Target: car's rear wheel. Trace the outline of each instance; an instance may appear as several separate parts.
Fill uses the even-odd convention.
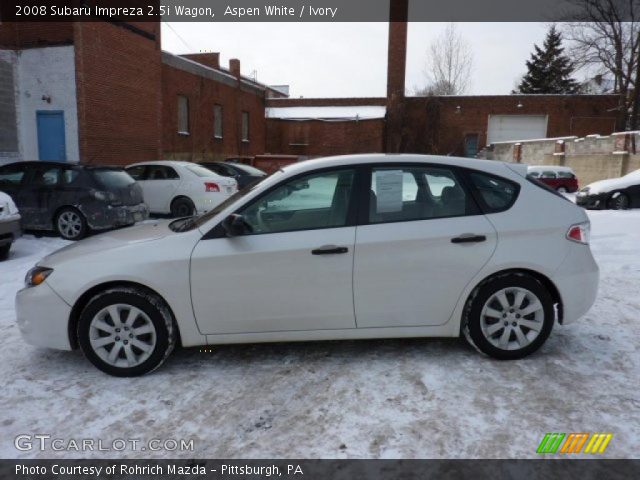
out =
[[[617,210],[625,210],[629,208],[630,204],[629,197],[623,193],[619,193],[619,194],[611,198],[609,202],[610,208]]]
[[[85,237],[88,232],[88,227],[85,217],[76,209],[72,207],[65,207],[58,212],[55,219],[55,224],[56,230],[60,236],[68,240],[79,240]]]
[[[84,354],[97,368],[111,375],[125,377],[137,376],[153,371],[163,363],[176,345],[177,329],[169,309],[157,295],[133,288],[124,287],[110,289],[92,298],[81,313],[77,333],[80,346]]]
[[[560,193],[568,193],[568,189],[567,188],[563,186],[559,186],[556,190]]]
[[[507,273],[493,278],[481,285],[471,296],[465,309],[464,332],[469,342],[483,353],[498,359],[505,360],[522,358],[538,350],[547,339],[552,329],[555,318],[554,301],[545,286],[532,276],[524,273]]]
[[[171,213],[173,217],[186,217],[194,215],[196,211],[194,203],[188,198],[184,197],[181,197],[174,200],[171,205]]]

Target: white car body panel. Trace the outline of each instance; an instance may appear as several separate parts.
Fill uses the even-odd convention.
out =
[[[175,315],[183,345],[312,340],[459,335],[463,308],[473,289],[491,274],[514,268],[531,270],[547,277],[556,286],[563,304],[564,324],[575,320],[592,305],[597,291],[598,270],[588,246],[565,239],[570,225],[588,221],[583,210],[525,180],[526,166],[471,159],[414,155],[377,155],[373,154],[311,160],[292,165],[265,179],[233,204],[227,205],[198,228],[181,233],[171,231],[166,220],[97,235],[57,251],[37,264],[54,270],[42,285],[21,290],[17,297],[18,320],[28,342],[55,348],[72,348],[59,332],[67,335],[71,308],[91,288],[113,282],[130,282],[144,285],[163,297]],[[201,239],[229,215],[275,185],[298,174],[326,167],[395,162],[425,162],[471,168],[508,178],[521,184],[518,200],[508,211],[493,214],[260,235]],[[480,244],[452,245],[446,239],[464,233],[484,234],[488,240]],[[348,255],[311,256],[311,249],[330,244],[349,247]],[[436,244],[437,250],[419,258],[420,250]],[[50,307],[46,316],[36,303]],[[423,272],[431,263],[437,269]],[[394,235],[403,242],[394,244]]]
[[[198,243],[192,255],[191,272],[191,292],[196,318],[201,332],[208,334],[251,333],[294,330],[342,329],[355,328],[352,287],[352,273],[355,226],[323,230],[320,236],[317,231],[301,231],[278,234],[248,236],[203,240]],[[312,255],[310,251],[328,244],[347,247],[350,252],[342,255]],[[303,272],[314,272],[310,276]]]
[[[127,169],[139,166],[165,166],[173,168],[179,176],[179,179],[167,179],[137,180],[143,191],[144,199],[152,213],[161,214],[167,214],[171,212],[171,203],[178,197],[187,197],[193,202],[198,214],[206,213],[237,191],[237,182],[234,178],[224,177],[213,172],[207,177],[202,177],[195,174],[186,167],[196,165],[190,162],[174,161],[152,161],[150,162],[142,162],[129,165]],[[213,182],[220,186],[220,192],[205,192],[205,182]]]
[[[357,327],[383,327],[391,325],[406,327],[428,325],[440,325],[448,321],[458,300],[460,293],[490,258],[496,246],[496,231],[483,215],[357,226],[357,242],[354,269],[354,293]],[[451,243],[451,239],[465,234],[484,235],[488,240],[480,243]]]

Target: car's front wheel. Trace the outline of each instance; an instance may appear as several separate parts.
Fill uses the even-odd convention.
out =
[[[618,193],[617,195],[615,194],[612,196],[609,202],[611,208],[617,210],[625,210],[629,208],[630,204],[629,198],[626,194],[622,193]]]
[[[97,368],[111,375],[125,377],[138,376],[153,371],[163,363],[176,345],[177,329],[169,309],[157,295],[135,288],[123,287],[110,289],[97,295],[91,299],[83,310],[79,320],[77,333],[80,346],[84,354]]]
[[[561,186],[557,188],[557,192],[562,193],[568,193],[568,189],[566,187],[562,186]]]
[[[8,259],[11,246],[10,242],[9,244],[8,244],[1,246],[0,247],[0,261]]]
[[[57,231],[60,236],[68,240],[79,240],[86,236],[88,229],[87,223],[85,217],[76,209],[72,207],[65,207],[58,212],[55,218],[55,226]]]
[[[538,350],[547,339],[552,329],[555,318],[554,301],[545,286],[532,276],[524,273],[509,273],[491,278],[478,288],[470,298],[465,309],[464,332],[470,343],[482,352],[492,357],[503,360],[522,358]]]

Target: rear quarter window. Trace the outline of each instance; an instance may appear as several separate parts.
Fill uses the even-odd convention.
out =
[[[468,171],[468,178],[483,208],[486,213],[494,213],[504,211],[510,208],[516,202],[520,187],[517,183],[497,176],[481,172],[473,171]]]

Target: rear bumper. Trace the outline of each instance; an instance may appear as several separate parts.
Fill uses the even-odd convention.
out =
[[[23,338],[28,343],[35,346],[66,350],[72,350],[69,338],[68,325],[71,309],[52,289],[46,282],[45,282],[38,286],[20,290],[16,296],[16,306],[17,324]]]
[[[131,206],[108,206],[92,213],[86,216],[89,227],[95,230],[99,230],[131,225],[137,222],[148,219],[149,215],[149,210],[145,203]]]
[[[593,304],[597,296],[599,277],[599,270],[588,245],[575,244],[559,267],[552,280],[558,289],[562,301],[563,313],[562,324],[567,324],[575,321],[587,312]]]
[[[21,235],[20,222],[21,216],[16,214],[11,216],[0,219],[0,246],[3,246],[7,244],[10,244]]]
[[[586,195],[576,194],[576,203],[577,205],[587,209],[607,209],[607,194],[601,194]]]

